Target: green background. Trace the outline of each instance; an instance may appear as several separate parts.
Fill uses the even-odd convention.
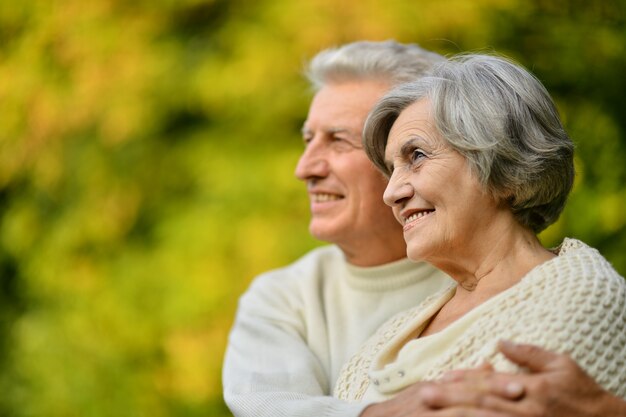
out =
[[[299,1],[187,0],[0,0],[0,416],[91,417],[229,416],[221,400],[220,367],[227,335],[239,296],[257,273],[287,263],[319,243],[307,235],[308,209],[303,187],[292,174],[302,146],[299,133],[312,95],[301,76],[302,64],[322,48],[359,39],[411,41],[441,53],[495,50],[513,57],[536,73],[553,95],[577,148],[577,182],[562,219],[540,236],[547,246],[569,235],[599,248],[622,274],[626,274],[626,76],[626,8],[624,0],[423,0],[404,1],[332,0]]]

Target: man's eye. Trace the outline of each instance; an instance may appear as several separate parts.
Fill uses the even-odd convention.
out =
[[[349,138],[344,136],[338,136],[334,135],[330,137],[330,140],[334,149],[340,152],[346,151],[350,151],[361,148],[355,143],[354,139]]]

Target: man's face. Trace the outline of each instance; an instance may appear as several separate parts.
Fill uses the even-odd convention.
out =
[[[309,228],[312,235],[318,239],[334,243],[342,247],[366,242],[370,239],[396,239],[398,226],[389,207],[385,206],[382,197],[387,181],[366,156],[361,143],[361,134],[367,115],[375,103],[390,87],[385,83],[370,81],[358,81],[325,85],[314,97],[303,130],[305,149],[296,167],[296,176],[307,183],[312,217]]]

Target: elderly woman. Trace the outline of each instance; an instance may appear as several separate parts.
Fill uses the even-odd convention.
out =
[[[409,259],[426,261],[450,275],[457,284],[394,318],[381,328],[344,367],[334,394],[349,401],[378,401],[390,398],[415,381],[436,379],[448,370],[475,367],[487,361],[498,371],[521,371],[497,352],[497,342],[502,339],[538,345],[568,354],[606,389],[626,399],[626,282],[597,251],[577,240],[567,238],[556,250],[545,249],[535,235],[557,220],[573,184],[573,145],[563,128],[553,101],[541,83],[531,73],[503,58],[478,55],[464,55],[438,65],[431,76],[396,88],[386,95],[371,112],[365,128],[364,143],[370,159],[390,178],[383,198],[403,226]]]

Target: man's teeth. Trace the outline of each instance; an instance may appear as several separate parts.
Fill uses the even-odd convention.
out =
[[[333,194],[313,194],[311,199],[315,202],[325,202],[339,200],[341,197],[337,195]]]
[[[406,217],[405,224],[406,224],[432,213],[432,211],[420,211],[422,212],[418,212],[414,213],[407,218]]]

